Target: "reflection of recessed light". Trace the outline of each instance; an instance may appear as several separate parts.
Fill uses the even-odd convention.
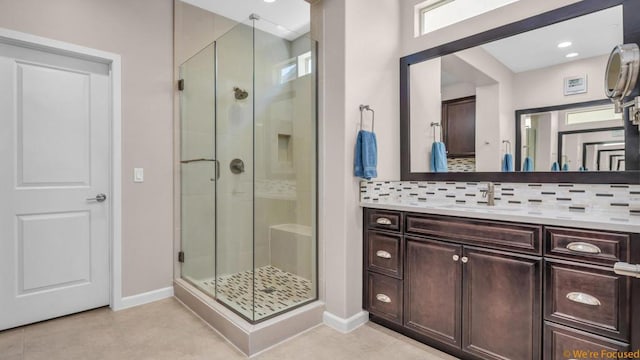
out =
[[[272,3],[276,1],[277,0],[264,0],[264,2],[268,3]]]
[[[567,42],[562,42],[557,45],[558,48],[564,48],[568,47],[572,45],[572,42],[566,41]]]
[[[575,57],[579,55],[577,52],[572,52],[574,53],[570,53],[566,55],[567,58],[571,58]]]

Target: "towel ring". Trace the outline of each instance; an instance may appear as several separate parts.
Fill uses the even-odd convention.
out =
[[[430,126],[432,127],[433,133],[433,138],[435,142],[436,140],[436,127],[441,127],[440,123],[435,122],[431,122]],[[442,132],[440,132],[439,142],[442,142]]]
[[[503,140],[502,143],[505,144],[506,144],[505,147],[506,154],[510,154],[511,152],[511,142],[508,140]]]
[[[371,124],[372,124],[371,128],[371,132],[374,132],[375,110],[371,109],[369,105],[361,105],[359,106],[360,114],[360,129],[364,131],[363,124],[363,115],[364,111],[368,111],[372,112],[372,119]]]

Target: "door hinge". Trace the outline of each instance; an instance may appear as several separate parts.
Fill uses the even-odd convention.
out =
[[[182,251],[181,250],[178,254],[178,260],[180,263],[184,263],[184,252]]]
[[[178,79],[178,89],[179,91],[183,91],[184,89],[184,79],[180,79],[179,81]]]

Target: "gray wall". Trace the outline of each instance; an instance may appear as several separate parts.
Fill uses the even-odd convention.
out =
[[[52,1],[30,0],[0,0],[0,27],[6,28],[119,54],[122,58],[122,217],[122,295],[128,296],[170,286],[172,279],[172,150],[172,0],[58,0]],[[145,167],[145,182],[134,184],[132,180],[133,167]]]

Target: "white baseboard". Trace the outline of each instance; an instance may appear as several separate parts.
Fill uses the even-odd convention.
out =
[[[114,311],[122,310],[133,307],[153,302],[172,297],[174,296],[174,292],[173,285],[169,287],[163,288],[135,295],[122,298],[117,305],[112,307]]]
[[[368,322],[369,317],[369,313],[365,311],[362,311],[356,314],[349,318],[345,319],[328,312],[326,310],[323,314],[323,320],[324,324],[330,327],[343,333],[347,333],[352,331],[362,325]]]

